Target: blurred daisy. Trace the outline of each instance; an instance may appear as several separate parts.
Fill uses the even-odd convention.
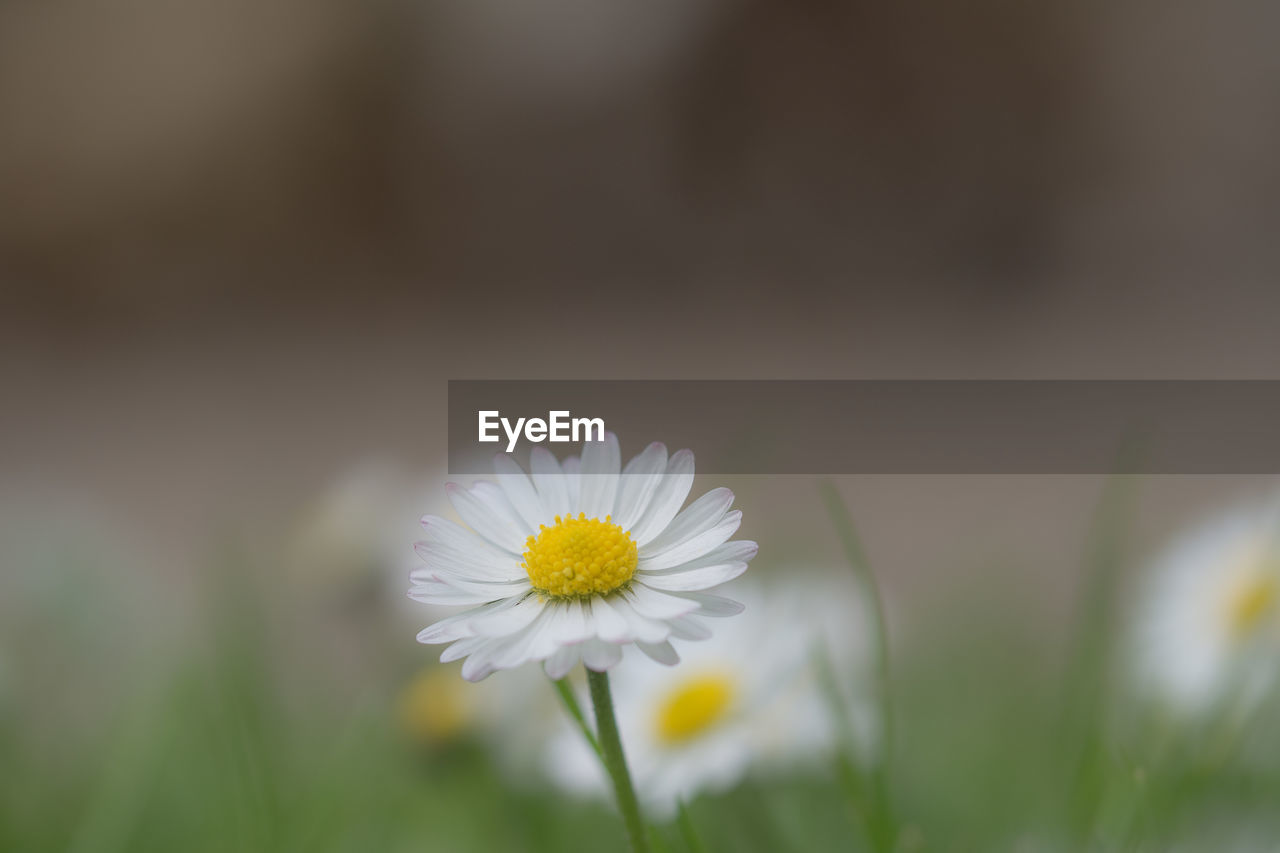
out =
[[[426,485],[438,481],[438,476],[412,476],[405,466],[379,460],[364,460],[346,469],[306,503],[296,519],[284,544],[285,567],[294,575],[293,580],[305,588],[325,592],[347,593],[365,584],[388,585],[394,580],[397,600],[402,601],[403,575],[414,567],[413,558],[405,542],[417,528],[422,505],[439,491]]]
[[[853,730],[857,749],[870,751],[874,737],[870,707],[859,688],[868,676],[870,643],[863,630],[867,623],[851,585],[838,578],[809,578],[789,576],[785,587],[766,591],[756,586],[734,589],[747,608],[743,616],[731,621],[709,641],[690,648],[681,666],[670,670],[639,659],[619,669],[613,679],[619,726],[638,791],[648,811],[665,818],[700,792],[726,790],[740,781],[749,770],[778,771],[828,761],[845,724]],[[549,744],[544,763],[550,776],[569,792],[606,795],[609,782],[580,733],[564,724],[559,735]],[[838,719],[820,668],[823,660],[830,666],[847,719]]]
[[[379,679],[393,682],[400,670],[389,662],[406,652],[403,637],[423,626],[423,608],[404,596],[404,578],[418,563],[410,545],[418,530],[421,511],[448,508],[439,488],[439,467],[422,467],[370,457],[341,468],[301,504],[278,544],[277,558],[295,605],[280,614],[282,653],[294,661],[289,670],[310,683],[338,690],[333,702],[351,696],[351,685]],[[443,618],[451,611],[438,607],[427,619]],[[370,659],[387,662],[386,670],[370,669]],[[413,655],[405,665],[416,665],[422,659]]]
[[[467,690],[454,674],[444,667],[431,666],[423,669],[409,682],[400,698],[398,714],[402,730],[415,742],[425,746],[434,746],[460,740],[468,730],[475,713],[474,693]]]
[[[679,660],[670,639],[704,639],[711,633],[697,616],[729,616],[741,610],[737,603],[703,591],[740,576],[758,548],[753,541],[728,541],[740,526],[741,512],[730,509],[734,495],[726,488],[713,489],[680,511],[693,482],[694,459],[687,449],[669,456],[663,443],[653,443],[621,469],[617,438],[608,433],[603,441],[585,443],[581,460],[573,456],[560,463],[544,448],[535,448],[531,457],[532,479],[505,453],[494,460],[498,483],[480,482],[469,489],[450,483],[445,490],[470,530],[436,516],[423,516],[426,539],[415,546],[426,565],[412,574],[411,599],[428,604],[464,606],[469,609],[434,624],[417,635],[422,643],[452,643],[441,656],[442,662],[465,658],[462,676],[475,682],[496,671],[540,660],[551,679],[563,678],[581,659],[590,670],[605,671],[621,660],[622,646],[633,643],[652,659],[671,666]]]
[[[559,730],[563,712],[553,688],[537,669],[527,668],[506,678],[489,680],[477,685],[459,680],[456,666],[431,664],[420,669],[404,686],[395,709],[401,730],[410,741],[427,750],[446,749],[461,742],[472,742],[488,749],[516,784],[538,778],[536,770],[544,741]]]
[[[1280,650],[1280,505],[1242,509],[1207,523],[1179,540],[1151,569],[1141,598],[1146,612],[1136,626],[1135,666],[1139,682],[1171,707],[1194,715],[1225,703],[1238,702],[1237,709],[1244,710],[1260,700],[1275,679]]]

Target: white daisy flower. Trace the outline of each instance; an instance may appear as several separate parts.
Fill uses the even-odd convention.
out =
[[[690,649],[680,667],[668,670],[638,659],[619,669],[612,679],[618,723],[637,790],[648,812],[669,819],[680,801],[689,802],[700,792],[728,790],[752,770],[779,771],[816,763],[828,763],[845,724],[851,728],[862,757],[874,748],[874,718],[864,688],[869,678],[871,656],[866,617],[852,586],[841,579],[789,576],[785,587],[767,590],[750,586],[733,590],[747,609],[710,640]],[[570,793],[605,796],[610,787],[598,761],[578,730],[562,723],[560,734],[547,745],[545,766],[551,778]],[[835,715],[818,667],[820,654],[825,654],[847,715],[843,722]]]
[[[426,538],[414,546],[426,565],[413,573],[410,598],[425,603],[468,607],[419,633],[420,643],[452,643],[441,656],[442,662],[466,658],[461,674],[472,682],[531,661],[542,661],[550,678],[561,679],[581,660],[593,671],[607,671],[621,660],[622,646],[633,643],[652,659],[671,666],[680,660],[670,639],[704,640],[711,633],[698,616],[731,616],[742,609],[736,602],[704,591],[741,575],[758,549],[753,541],[728,541],[740,526],[741,512],[730,509],[734,495],[726,488],[713,489],[681,510],[694,478],[694,455],[686,449],[669,456],[663,443],[653,443],[621,469],[617,437],[607,433],[603,441],[585,443],[581,460],[573,456],[560,463],[543,447],[532,450],[532,480],[506,453],[496,456],[497,483],[480,482],[468,489],[450,482],[445,491],[470,530],[434,515],[422,517]]]
[[[1275,680],[1280,650],[1280,505],[1242,509],[1212,521],[1186,535],[1155,563],[1141,592],[1146,612],[1136,626],[1133,660],[1138,682],[1175,710],[1194,715],[1233,701],[1241,711],[1257,703]]]

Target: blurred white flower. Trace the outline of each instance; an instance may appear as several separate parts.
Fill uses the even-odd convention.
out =
[[[414,468],[382,459],[366,459],[349,466],[303,506],[284,541],[284,562],[295,589],[304,591],[329,604],[363,600],[376,601],[378,608],[391,620],[387,628],[397,636],[410,625],[420,625],[424,609],[404,597],[404,579],[419,564],[411,546],[424,510],[433,513],[449,512],[449,506],[438,485],[443,476],[443,467]],[[427,618],[440,619],[450,614],[451,608],[432,607]]]
[[[279,615],[285,625],[281,645],[296,662],[291,671],[300,673],[315,668],[308,681],[333,685],[349,696],[352,685],[379,678],[394,683],[400,676],[399,666],[379,673],[370,668],[369,660],[394,660],[413,652],[413,645],[404,643],[407,634],[421,626],[421,607],[404,598],[404,579],[417,562],[411,544],[422,510],[446,507],[439,490],[439,469],[428,466],[418,468],[381,459],[366,459],[342,469],[302,505],[279,543],[280,561],[293,605]],[[448,612],[442,608],[434,616],[441,619]]]
[[[655,660],[670,665],[679,661],[670,639],[705,639],[712,633],[696,616],[729,616],[741,611],[740,604],[703,591],[742,575],[757,549],[753,541],[728,541],[740,526],[741,512],[730,510],[734,495],[727,488],[714,489],[680,511],[693,482],[694,459],[686,449],[669,456],[663,444],[653,443],[621,469],[617,437],[606,433],[605,440],[585,443],[582,458],[568,457],[562,466],[548,450],[535,448],[531,456],[532,481],[512,458],[502,453],[495,460],[498,483],[480,482],[469,489],[450,483],[445,490],[470,530],[433,515],[421,519],[427,538],[415,547],[427,566],[413,573],[410,597],[419,602],[469,608],[422,631],[417,638],[424,643],[452,643],[441,656],[442,662],[466,658],[461,674],[468,680],[481,680],[494,671],[541,660],[550,678],[562,678],[581,660],[592,670],[604,671],[619,663],[623,646],[633,643]]]
[[[382,461],[366,460],[346,470],[306,504],[292,528],[286,546],[287,563],[299,583],[320,588],[344,587],[373,578],[394,579],[398,588],[404,575],[415,563],[406,541],[416,528],[423,504],[439,476],[411,476],[404,468]]]
[[[733,591],[747,609],[709,640],[689,649],[681,666],[668,670],[631,653],[612,678],[620,732],[639,795],[651,813],[669,819],[679,801],[690,801],[698,792],[730,789],[751,770],[777,771],[830,762],[846,724],[863,759],[874,748],[873,717],[863,689],[869,676],[870,647],[865,613],[852,585],[842,577],[789,576],[774,588],[736,584]],[[606,796],[610,788],[599,761],[576,728],[565,725],[547,747],[544,764],[550,777],[571,793]],[[843,707],[842,721],[833,709],[832,687]]]
[[[1135,625],[1133,663],[1138,684],[1176,711],[1192,716],[1228,706],[1244,712],[1261,700],[1275,680],[1280,655],[1280,503],[1242,508],[1212,520],[1182,537],[1152,566],[1138,595],[1142,606]]]

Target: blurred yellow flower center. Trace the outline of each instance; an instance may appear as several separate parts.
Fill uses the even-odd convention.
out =
[[[656,732],[658,740],[667,744],[677,744],[698,736],[722,721],[727,715],[735,695],[734,682],[726,676],[713,674],[700,676],[689,679],[670,692],[660,706],[656,722]]]
[[[579,598],[607,594],[621,588],[631,580],[638,563],[637,545],[626,531],[612,522],[609,515],[604,521],[586,518],[583,512],[577,518],[556,516],[554,526],[541,525],[539,535],[528,537],[523,565],[534,588],[544,594],[559,598]]]
[[[401,725],[410,736],[423,743],[432,744],[451,740],[462,734],[467,727],[472,708],[469,695],[464,688],[465,683],[453,672],[443,667],[432,667],[421,672],[409,685],[401,696],[399,710]]]
[[[1265,619],[1273,613],[1280,602],[1280,584],[1274,576],[1262,575],[1251,579],[1239,588],[1229,602],[1228,620],[1232,630],[1238,636],[1245,636],[1252,633]]]

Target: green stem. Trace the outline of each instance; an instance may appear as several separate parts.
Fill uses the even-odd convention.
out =
[[[602,760],[614,786],[619,808],[627,828],[634,853],[648,853],[649,847],[644,825],[626,762],[614,712],[612,697],[607,673],[588,670],[588,679],[595,717]]]
[[[657,853],[673,853],[671,846],[661,833],[656,827],[651,827],[649,837],[653,850]]]
[[[683,800],[677,800],[678,814],[678,827],[686,845],[692,853],[707,853],[707,849],[698,835],[687,808]]]
[[[883,602],[877,581],[868,561],[844,500],[834,485],[828,481],[822,481],[820,491],[848,561],[872,608],[871,614],[875,636],[877,694],[882,738],[882,754],[870,763],[868,831],[873,848],[879,851],[891,850],[895,845],[896,824],[890,803],[888,777],[894,739],[894,720],[890,673],[889,640]]]
[[[598,741],[587,722],[571,686],[565,677],[552,682],[555,689],[567,711],[577,725],[583,736],[595,754],[603,760],[603,755]]]
[[[852,807],[853,815],[860,825],[869,826],[871,821],[867,813],[865,785],[858,772],[855,758],[858,753],[851,720],[851,713],[840,691],[837,677],[826,646],[820,643],[814,646],[813,661],[819,683],[838,731],[838,747],[835,751],[835,764],[838,777]]]
[[[1082,572],[1084,578],[1064,684],[1059,740],[1071,779],[1069,793],[1064,799],[1075,846],[1083,844],[1096,831],[1105,806],[1108,748],[1106,739],[1113,685],[1107,660],[1119,626],[1116,611],[1119,582],[1123,574],[1129,534],[1137,501],[1138,478],[1128,475],[1114,475],[1106,482],[1092,521]],[[1124,459],[1133,457],[1127,450],[1118,469],[1127,470],[1132,463],[1124,465]]]

